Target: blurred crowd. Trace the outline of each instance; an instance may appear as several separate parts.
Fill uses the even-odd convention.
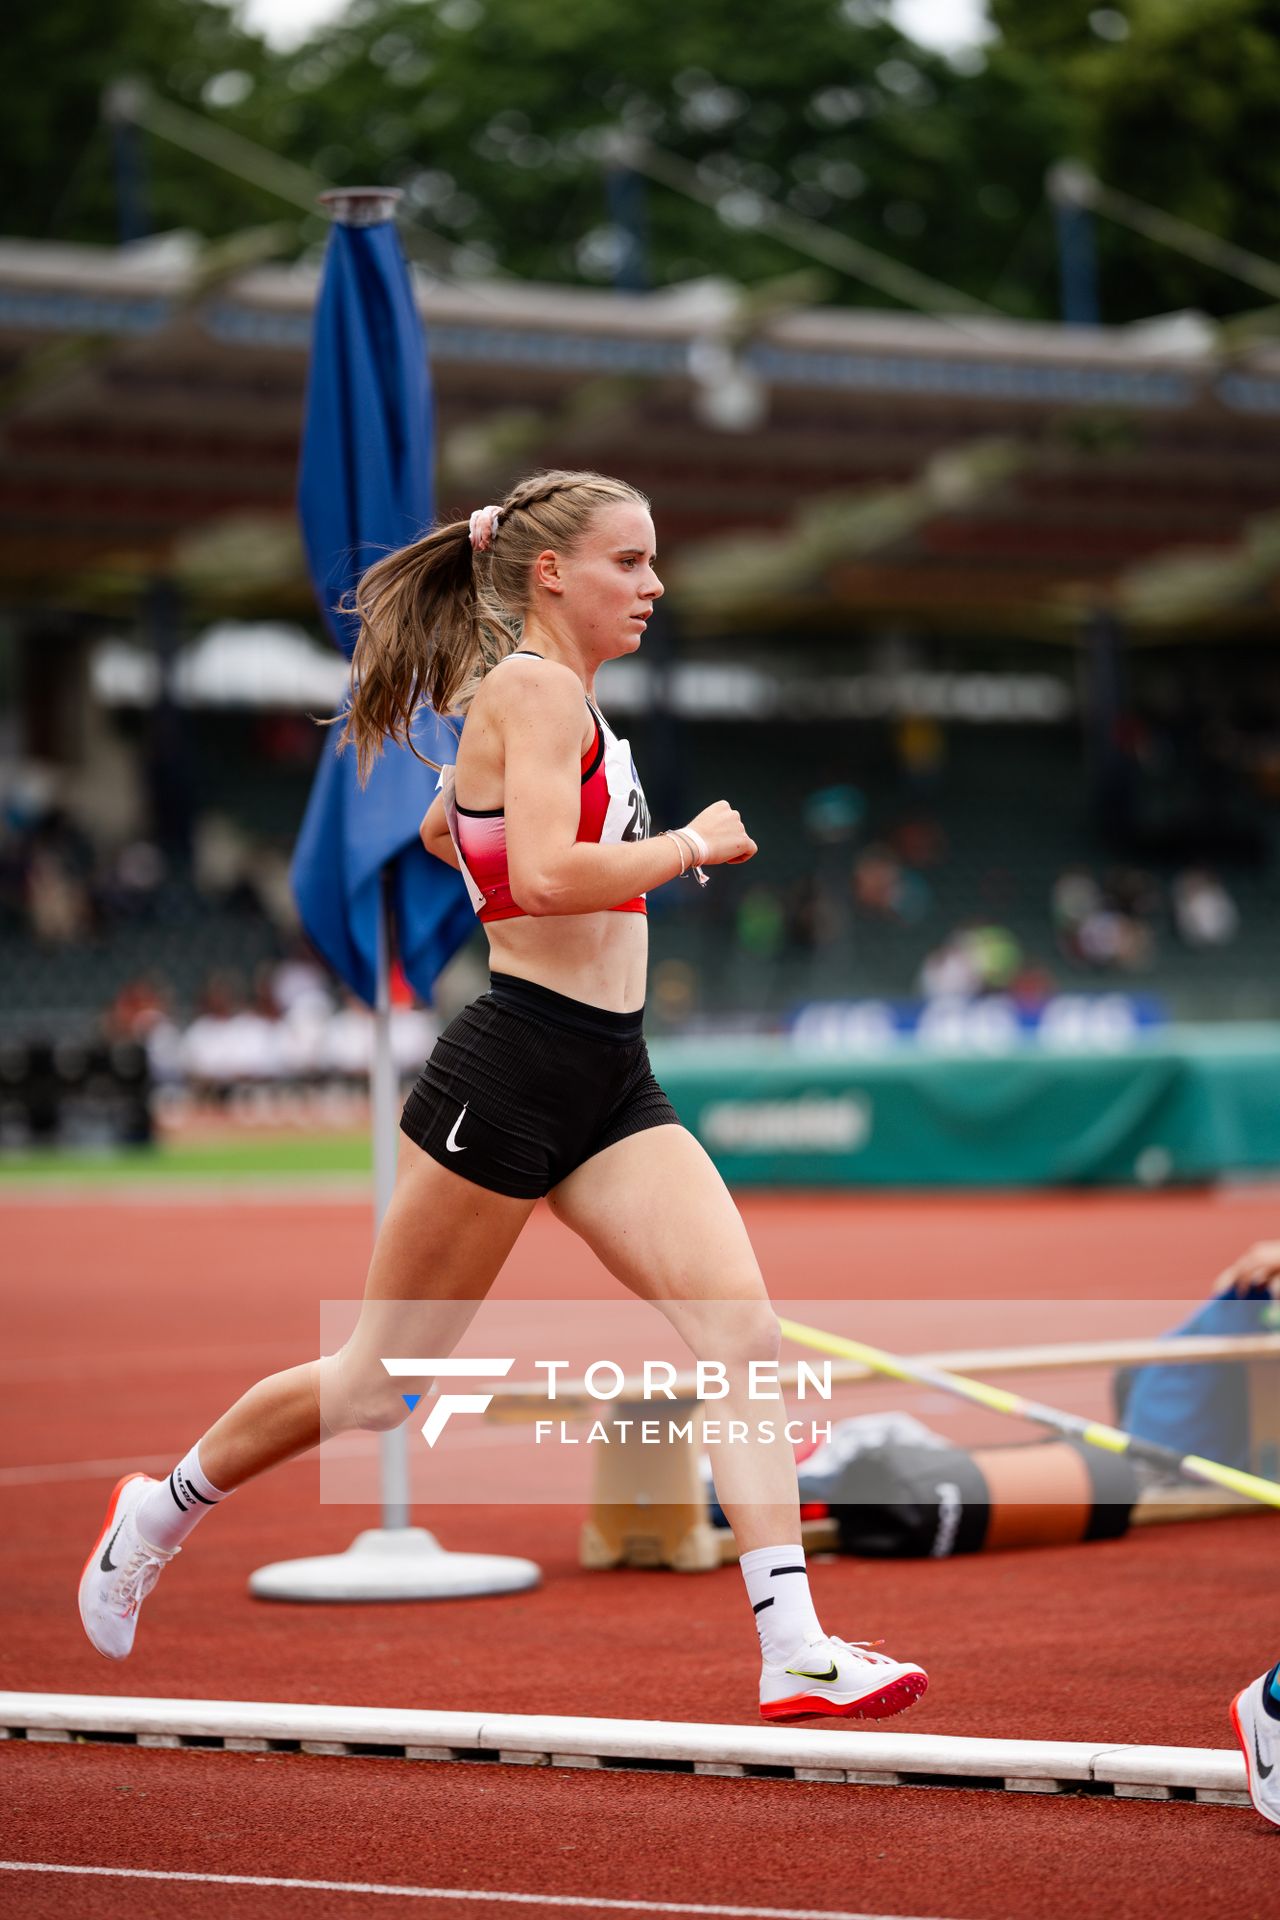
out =
[[[998,992],[1029,1005],[1040,1004],[1063,985],[1062,974],[1077,987],[1082,975],[1101,980],[1147,975],[1155,968],[1164,943],[1172,941],[1185,950],[1204,951],[1230,946],[1241,930],[1240,910],[1222,878],[1207,866],[1185,867],[1164,881],[1144,869],[1120,866],[1098,875],[1082,864],[1060,871],[1045,898],[1022,904],[1016,917],[993,910],[966,915],[929,948],[912,981],[921,999],[971,999]],[[734,932],[738,952],[762,962],[844,950],[856,972],[862,937],[872,927],[923,931],[945,911],[938,898],[956,890],[945,885],[950,849],[941,823],[926,813],[913,814],[839,863],[823,862],[781,887],[758,882],[746,889],[737,908]],[[974,892],[997,898],[1010,890],[1008,874],[993,867]],[[1040,952],[1028,947],[1028,923],[1044,927]]]
[[[1152,966],[1161,932],[1169,929],[1187,949],[1209,949],[1229,945],[1236,937],[1241,923],[1237,906],[1219,876],[1205,867],[1188,867],[1175,874],[1166,891],[1152,874],[1141,869],[1115,869],[1099,879],[1085,867],[1071,867],[1060,873],[1051,890],[1051,914],[1058,951],[1073,965],[1097,972],[1141,973]]]
[[[884,729],[868,791],[841,779],[794,791],[799,814],[787,869],[747,869],[733,888],[715,888],[697,914],[700,961],[667,957],[656,962],[649,1000],[655,1032],[678,1032],[711,1014],[702,986],[731,955],[745,962],[755,984],[739,983],[739,1006],[719,998],[719,1016],[762,1015],[761,977],[782,993],[862,994],[871,975],[899,999],[968,1001],[1001,994],[1032,1008],[1064,989],[1141,980],[1173,949],[1213,953],[1243,935],[1240,907],[1209,861],[1181,864],[1164,848],[1146,866],[1065,864],[1046,888],[1044,860],[1000,865],[1002,829],[970,756],[964,779],[988,809],[976,817],[949,802],[949,735],[934,721],[912,716]],[[10,786],[0,808],[0,933],[48,955],[85,953],[90,974],[117,934],[143,934],[116,944],[115,979],[139,951],[146,955],[106,1012],[109,1035],[144,1042],[156,1081],[217,1100],[234,1085],[355,1077],[367,1071],[370,1027],[365,1009],[343,997],[302,940],[288,878],[289,846],[214,809],[195,811],[181,854],[162,834],[111,837],[99,822],[78,816],[65,793],[35,780]],[[407,987],[396,1015],[397,1052],[406,1071],[420,1061],[430,1038],[430,1017],[414,1013]],[[654,901],[659,913],[692,909],[695,896],[674,889]],[[1141,737],[1147,759],[1158,762],[1150,727]],[[230,952],[239,968],[219,965]]]
[[[336,994],[331,977],[299,941],[285,958],[258,966],[251,983],[230,969],[207,976],[195,1017],[184,1025],[174,1015],[172,993],[161,976],[144,974],[126,982],[107,1010],[104,1022],[109,1038],[133,1039],[145,1046],[154,1083],[161,1088],[183,1087],[197,1102],[220,1103],[233,1088],[285,1083],[301,1086],[322,1082],[364,1081],[370,1071],[374,1017],[352,996]],[[408,983],[393,977],[391,1029],[393,1059],[400,1075],[416,1072],[433,1044],[437,1027],[433,1014],[414,1008]]]
[[[0,929],[28,935],[45,950],[76,948],[106,940],[116,928],[149,923],[176,907],[175,889],[214,910],[244,911],[260,917],[284,938],[296,931],[297,919],[288,880],[288,849],[262,836],[254,836],[220,812],[205,812],[195,820],[190,859],[175,865],[155,840],[135,836],[114,847],[97,841],[67,805],[45,798],[38,788],[9,793],[0,820]]]

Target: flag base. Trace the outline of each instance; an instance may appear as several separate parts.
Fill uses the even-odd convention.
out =
[[[447,1552],[429,1531],[415,1527],[367,1530],[359,1534],[347,1550],[339,1554],[272,1563],[256,1570],[249,1578],[249,1592],[258,1598],[312,1602],[351,1602],[458,1598],[524,1590],[540,1583],[541,1569],[536,1563],[519,1557]]]

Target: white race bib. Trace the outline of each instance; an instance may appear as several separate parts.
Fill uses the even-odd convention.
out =
[[[651,837],[651,821],[643,789],[628,740],[615,737],[606,725],[602,731],[605,744],[604,768],[609,799],[600,837],[602,843],[634,842]]]

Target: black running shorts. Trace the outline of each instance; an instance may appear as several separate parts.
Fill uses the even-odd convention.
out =
[[[489,991],[463,1009],[441,1034],[402,1111],[401,1130],[441,1165],[485,1188],[519,1198],[539,1198],[591,1156],[626,1137],[655,1126],[679,1123],[677,1114],[653,1074],[642,1030],[642,1012],[616,1013],[574,1000],[521,978],[494,973]]]

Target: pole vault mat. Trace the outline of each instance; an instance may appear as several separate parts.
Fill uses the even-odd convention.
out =
[[[777,1778],[859,1785],[959,1787],[1042,1793],[1074,1792],[1116,1797],[1248,1806],[1245,1763],[1239,1751],[1180,1747],[796,1729],[564,1716],[470,1714],[406,1709],[0,1692],[0,1740],[40,1742],[109,1742],[147,1747],[186,1747],[239,1752],[302,1752],[319,1756],[373,1756],[417,1760],[679,1772],[737,1778]]]

